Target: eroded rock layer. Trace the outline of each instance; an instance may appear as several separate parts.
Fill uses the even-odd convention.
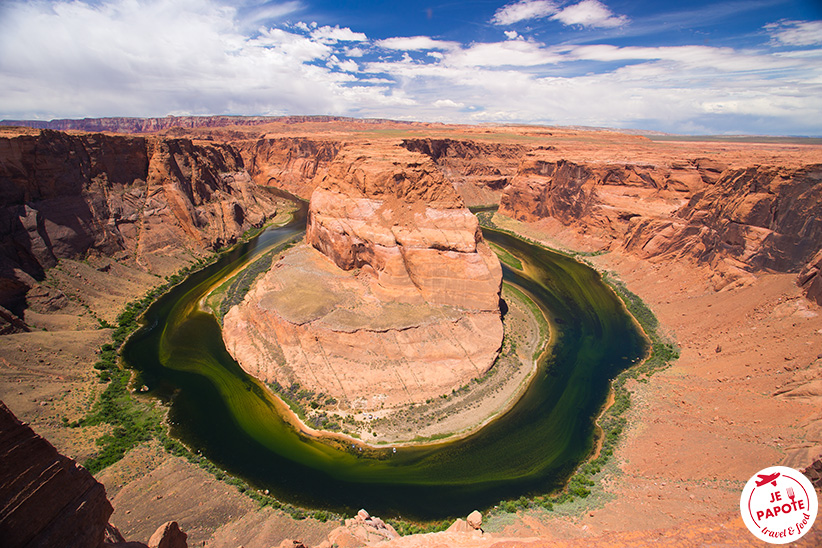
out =
[[[0,538],[4,547],[102,547],[108,519],[114,510],[107,499],[104,487],[87,471],[68,458],[59,454],[51,444],[19,421],[4,404],[0,401]]]
[[[316,392],[323,392],[363,410],[422,400],[451,391],[490,369],[502,343],[502,325],[499,308],[501,270],[498,260],[481,237],[476,218],[465,209],[459,196],[428,158],[394,147],[382,150],[346,149],[340,153],[312,195],[305,244],[288,253],[258,282],[240,306],[232,308],[225,317],[223,334],[228,349],[246,371],[264,380],[288,386],[295,382]]]
[[[153,273],[166,274],[178,268],[194,254],[232,242],[246,230],[275,212],[273,202],[253,184],[237,151],[229,145],[197,143],[190,140],[92,134],[75,135],[47,130],[0,136],[0,305],[18,314],[25,305],[25,295],[59,259],[82,258],[91,252],[135,262]]]
[[[391,156],[381,156],[379,152],[349,149],[331,167],[312,195],[305,240],[330,258],[342,269],[363,268],[373,276],[375,293],[404,302],[458,306],[466,309],[498,312],[501,272],[497,258],[483,241],[476,217],[467,210],[453,187],[426,157],[399,149],[391,149]]]
[[[449,139],[419,138],[417,139],[404,139],[401,145],[409,150],[426,154],[437,164],[440,170],[453,184],[466,204],[469,206],[495,204],[499,202],[502,191],[516,173],[520,158],[528,148],[518,144],[513,144]]]
[[[237,143],[248,170],[255,183],[262,186],[271,186],[287,191],[304,199],[309,200],[315,187],[313,182],[318,175],[323,175],[343,144],[337,141],[305,138],[284,137],[271,139],[266,138]]]
[[[501,197],[500,211],[518,220],[530,222],[546,218],[556,219],[566,225],[576,224],[582,228],[589,227],[598,228],[604,237],[619,238],[625,236],[630,218],[650,213],[649,208],[672,211],[685,203],[691,194],[714,182],[719,171],[724,168],[720,163],[703,160],[677,163],[670,166],[621,164],[581,164],[563,160],[548,160],[532,152],[522,159],[516,175]]]
[[[686,258],[712,268],[714,288],[721,289],[750,282],[752,273],[763,270],[794,272],[804,269],[798,280],[810,297],[818,300],[818,261],[813,257],[822,247],[822,166],[810,165],[799,168],[754,167],[730,170],[717,160],[697,159],[666,166],[650,166],[597,164],[585,165],[559,160],[548,161],[532,154],[524,158],[515,177],[502,195],[500,212],[518,220],[529,222],[551,219],[599,238],[604,247],[619,246],[645,259],[656,261]]]
[[[693,195],[688,204],[675,213],[675,219],[669,223],[635,218],[625,247],[648,257],[660,257],[684,254],[705,262],[729,259],[748,271],[767,269],[783,272],[794,272],[805,266],[822,246],[822,164],[798,169],[756,167],[728,171],[714,184]]]

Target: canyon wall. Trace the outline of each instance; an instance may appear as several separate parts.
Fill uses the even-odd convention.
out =
[[[811,298],[819,300],[819,257],[813,258],[822,248],[822,165],[809,165],[798,169],[758,166],[742,169],[728,169],[716,160],[698,159],[666,166],[579,164],[562,160],[544,160],[533,154],[523,158],[516,175],[502,196],[500,212],[521,221],[532,222],[548,218],[600,239],[604,247],[620,246],[629,252],[652,261],[666,261],[683,257],[711,267],[715,289],[720,289],[746,283],[752,273],[764,270],[783,272],[802,272],[798,280]]]
[[[223,336],[228,350],[248,373],[283,386],[297,385],[332,396],[345,408],[371,410],[417,402],[448,393],[487,371],[493,364],[501,346],[503,332],[500,311],[501,267],[495,255],[483,240],[476,219],[464,206],[459,196],[428,157],[395,147],[342,149],[312,194],[305,243],[288,252],[257,282],[241,304],[232,308],[223,320]]]
[[[511,183],[504,191],[500,201],[500,212],[519,220],[529,222],[549,217],[559,220],[565,225],[582,224],[599,227],[612,237],[622,237],[627,229],[626,222],[644,208],[656,206],[642,201],[680,205],[692,194],[715,182],[725,166],[715,161],[699,160],[678,163],[668,166],[620,164],[581,164],[563,160],[546,160],[533,152],[523,157]],[[626,200],[617,200],[619,194]]]
[[[0,305],[18,315],[26,305],[26,292],[44,278],[44,271],[66,258],[82,258],[94,253],[136,263],[150,272],[162,275],[170,273],[192,257],[231,242],[249,228],[262,223],[274,210],[273,200],[255,186],[245,169],[240,154],[229,145],[195,143],[190,140],[92,134],[74,135],[48,130],[0,135]]]
[[[426,138],[422,139],[403,139],[400,145],[410,151],[424,154],[432,159],[440,171],[453,185],[467,206],[498,204],[503,189],[516,173],[520,157],[527,149],[521,145],[463,140]],[[264,137],[257,139],[239,139],[231,142],[241,153],[246,167],[254,182],[261,186],[273,186],[309,200],[315,187],[326,173],[340,150],[348,145],[345,141],[318,137]]]
[[[498,203],[503,189],[510,181],[516,173],[520,157],[528,150],[524,145],[465,140],[425,138],[423,139],[403,139],[402,146],[411,151],[426,154],[436,163],[440,170],[456,188],[467,206],[493,205]]]
[[[324,174],[344,143],[338,141],[297,137],[284,137],[282,138],[265,138],[248,141],[240,141],[234,143],[243,156],[246,167],[254,182],[261,186],[270,186],[285,190],[305,200],[309,200],[314,189],[315,178]]]
[[[321,124],[336,123],[351,123],[373,125],[383,124],[400,125],[411,125],[413,122],[392,121],[380,119],[358,119],[334,116],[316,115],[318,116],[171,116],[151,118],[119,117],[72,119],[57,119],[48,121],[36,120],[0,120],[0,126],[13,126],[68,131],[128,133],[153,133],[178,128],[183,129],[216,128],[235,126],[258,126],[275,123],[284,124],[317,123]]]
[[[822,165],[812,165],[797,169],[758,167],[726,171],[716,183],[693,195],[687,204],[675,212],[671,219],[633,219],[624,247],[628,250],[650,260],[663,260],[683,256],[711,266],[720,273],[732,275],[767,270],[782,272],[797,272],[807,265],[812,269],[811,260],[822,248]]]

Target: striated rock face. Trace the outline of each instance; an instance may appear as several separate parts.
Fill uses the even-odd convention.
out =
[[[554,217],[567,224],[576,219],[590,216],[591,210],[597,204],[594,200],[594,187],[601,183],[590,168],[565,161],[549,162],[528,158],[521,163],[516,177],[501,198],[500,207],[501,212],[519,220],[528,222],[547,217]]]
[[[256,283],[243,302],[229,311],[223,319],[223,337],[228,351],[248,373],[258,378],[285,386],[297,383],[303,388],[335,397],[343,406],[367,410],[420,401],[453,391],[491,367],[500,347],[503,335],[499,312],[467,311],[458,308],[397,302],[373,291],[373,279],[363,272],[343,271],[312,247],[303,245],[293,249]]]
[[[25,303],[25,293],[61,258],[81,258],[92,252],[133,260],[150,271],[162,274],[179,267],[183,258],[233,241],[247,229],[260,223],[273,212],[273,202],[252,183],[238,152],[228,145],[199,144],[189,140],[116,136],[96,134],[71,135],[45,129],[39,133],[0,137],[0,305],[18,314]],[[163,257],[177,260],[166,266]]]
[[[454,189],[430,161],[416,154],[397,151],[391,158],[382,158],[371,152],[348,150],[333,164],[312,195],[305,241],[332,259],[343,271],[361,267],[374,277],[374,292],[391,299],[406,302],[457,306],[465,309],[498,312],[501,271],[497,258],[483,241],[477,219],[464,206]]]
[[[609,246],[610,242],[624,239],[632,218],[666,216],[686,202],[689,188],[702,188],[706,183],[695,165],[664,167],[632,165],[595,164],[585,165],[567,161],[543,159],[539,153],[529,153],[521,162],[516,176],[504,191],[500,203],[500,213],[525,222],[552,219],[566,226],[574,226],[577,232],[600,240],[600,246]]]
[[[799,280],[799,284],[808,284],[808,291],[815,291],[814,255],[822,249],[822,165],[814,165],[796,170],[761,167],[727,171],[715,184],[693,195],[688,204],[676,212],[673,219],[634,219],[624,248],[643,257],[657,260],[686,256],[711,265],[716,272],[715,285],[720,288],[744,278],[745,274],[765,269],[783,272],[795,272],[807,265],[806,270]]]
[[[516,173],[520,158],[527,149],[520,145],[462,140],[425,138],[427,139],[403,139],[402,146],[411,151],[426,154],[436,163],[442,173],[452,182],[464,201],[468,206],[495,204],[499,202],[502,189],[507,185]]]
[[[801,271],[797,280],[798,285],[802,287],[807,297],[822,305],[822,251],[821,249]]]
[[[236,143],[244,159],[246,167],[254,182],[261,186],[273,186],[285,190],[306,200],[310,199],[314,186],[313,182],[316,176],[324,174],[342,146],[341,142],[326,140],[318,140],[307,138],[278,138],[274,139],[262,139]]]
[[[812,298],[818,299],[818,259],[813,257],[822,247],[822,166],[811,165],[798,169],[767,167],[727,170],[719,161],[700,158],[665,167],[642,166],[582,165],[564,161],[544,161],[530,154],[521,162],[518,173],[502,197],[500,211],[518,220],[529,222],[550,218],[594,234],[646,259],[664,261],[684,256],[710,266],[714,273],[714,288],[721,289],[746,283],[753,272],[766,269],[789,273],[804,269],[798,281]]]
[[[460,198],[428,158],[393,147],[387,150],[342,150],[312,196],[305,244],[289,252],[254,286],[241,305],[232,308],[224,319],[223,336],[229,351],[247,372],[259,378],[287,386],[296,383],[315,392],[322,392],[361,410],[424,400],[453,390],[490,369],[502,343],[502,325],[499,306],[501,270],[498,260],[481,237],[476,218],[462,206]]]
[[[4,404],[0,401],[0,536],[3,546],[8,548],[63,547],[91,548],[102,547],[108,519],[114,510],[106,498],[105,489],[87,471],[68,458],[59,454],[53,446],[18,420]]]

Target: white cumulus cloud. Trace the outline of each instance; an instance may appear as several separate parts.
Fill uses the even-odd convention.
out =
[[[394,37],[376,41],[375,44],[379,47],[392,50],[407,51],[438,50],[444,50],[456,48],[460,44],[453,42],[436,40],[426,36],[416,36],[412,37]]]
[[[335,40],[365,39],[365,35],[339,27],[313,28],[320,33],[316,37],[279,28],[264,28],[251,33],[238,9],[217,0],[55,0],[51,2],[6,1],[0,8],[0,118],[35,118],[109,116],[152,116],[169,114],[277,114],[315,112],[350,113],[360,100],[372,105],[397,104],[398,91],[357,83],[352,73],[356,66],[344,57],[334,63]]]
[[[563,57],[551,49],[543,47],[539,43],[517,40],[509,40],[504,42],[484,43],[474,44],[467,48],[454,51],[447,53],[444,58],[444,64],[452,66],[482,66],[489,67],[510,66],[529,67],[556,63],[563,60]]]
[[[564,8],[550,18],[560,21],[566,25],[578,25],[588,27],[598,27],[607,28],[620,26],[628,22],[628,18],[624,16],[615,16],[607,7],[597,0],[583,0],[582,2]]]
[[[114,116],[162,116],[168,114],[299,114],[310,113],[452,122],[515,122],[643,128],[670,131],[818,134],[822,110],[822,52],[819,21],[780,21],[764,27],[772,42],[748,45],[747,49],[701,45],[620,46],[595,42],[551,44],[527,38],[511,28],[497,42],[450,42],[423,35],[372,40],[354,27],[280,20],[306,8],[300,1],[266,2],[251,0],[0,0],[0,119]],[[563,4],[525,0],[504,5],[493,18],[497,25],[540,19],[552,26],[611,27],[628,21],[594,0],[573,0]]]
[[[576,4],[562,7],[556,2],[548,0],[520,0],[517,2],[508,4],[497,10],[491,20],[492,24],[505,26],[528,20],[548,18],[558,21],[568,26],[577,25],[585,27],[595,27],[602,28],[617,27],[628,23],[628,17],[614,15],[610,9],[598,0],[584,0]]]
[[[364,33],[356,32],[346,27],[342,28],[338,26],[320,26],[311,31],[311,37],[315,40],[325,43],[332,44],[343,41],[346,42],[359,42],[366,41],[367,37]]]
[[[805,46],[822,45],[822,21],[782,21],[770,24],[765,27],[771,34],[772,38],[778,43],[791,46]]]
[[[464,103],[458,102],[448,99],[441,99],[435,101],[432,106],[439,108],[460,108],[464,107]]]
[[[496,11],[491,21],[495,25],[509,25],[526,20],[544,18],[553,15],[558,11],[558,7],[557,3],[549,0],[520,0],[520,1],[506,5]]]

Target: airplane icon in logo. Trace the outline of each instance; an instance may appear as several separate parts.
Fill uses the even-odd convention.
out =
[[[777,472],[773,474],[759,474],[756,476],[760,479],[756,481],[756,487],[760,487],[770,482],[774,486],[776,486],[776,480],[781,474]]]

